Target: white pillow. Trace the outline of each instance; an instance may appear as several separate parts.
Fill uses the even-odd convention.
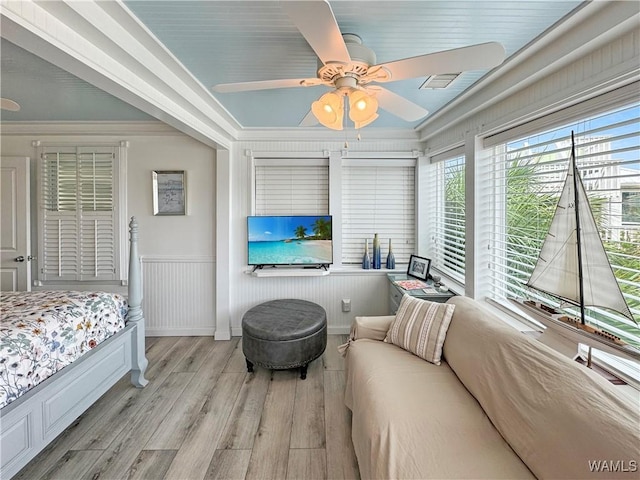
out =
[[[443,346],[448,328],[456,305],[427,301],[405,294],[401,301],[394,320],[387,333],[385,341],[398,346],[430,362],[440,366]]]

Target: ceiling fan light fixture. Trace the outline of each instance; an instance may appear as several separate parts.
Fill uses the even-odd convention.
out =
[[[349,116],[351,120],[363,126],[369,124],[378,117],[377,111],[378,105],[376,98],[361,90],[353,90],[348,93],[349,101]]]
[[[317,120],[324,126],[336,130],[342,130],[343,118],[344,113],[343,106],[342,97],[334,92],[328,92],[323,95],[316,101],[312,102],[312,111]]]

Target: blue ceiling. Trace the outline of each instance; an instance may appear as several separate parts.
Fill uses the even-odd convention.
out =
[[[220,83],[315,77],[318,66],[315,54],[276,1],[208,1],[132,0],[124,3],[206,89]],[[509,56],[521,49],[582,3],[578,1],[549,0],[545,1],[375,1],[346,0],[330,2],[342,33],[356,33],[377,55],[378,63],[496,40],[503,44]],[[2,111],[2,119],[8,121],[124,121],[147,120],[152,117],[3,39],[1,46],[1,96],[14,99],[24,107],[18,112]],[[211,93],[243,128],[296,127],[309,111],[311,103],[326,91],[325,86],[233,93]],[[427,109],[431,116],[484,76],[488,71],[465,72],[445,90],[418,90],[425,77],[387,83],[385,87]],[[409,123],[383,111],[371,127],[414,128],[425,119]]]

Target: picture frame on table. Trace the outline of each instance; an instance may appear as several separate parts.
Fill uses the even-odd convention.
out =
[[[430,266],[431,260],[427,258],[421,257],[415,255],[411,255],[408,265],[407,275],[411,277],[426,281],[428,277],[429,273]]]
[[[183,170],[170,170],[164,171],[152,170],[153,194],[153,214],[157,216],[170,215],[187,215],[186,204],[187,195],[186,186],[186,172]]]

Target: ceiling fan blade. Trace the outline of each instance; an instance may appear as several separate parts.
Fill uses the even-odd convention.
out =
[[[378,86],[366,88],[366,91],[376,96],[376,98],[380,107],[385,110],[402,119],[410,122],[419,120],[428,114],[428,111],[422,107],[389,90]]]
[[[21,109],[20,105],[16,102],[10,99],[6,98],[0,98],[0,109],[15,112],[20,110]]]
[[[211,89],[216,92],[223,93],[262,90],[297,87],[301,87],[321,85],[323,82],[318,78],[307,78],[303,79],[285,79],[234,83],[220,84],[216,85]]]
[[[304,127],[308,127],[316,125],[319,123],[317,119],[311,110],[307,113],[307,114],[301,121],[298,126]]]
[[[281,6],[290,18],[323,63],[334,62],[350,62],[351,58],[332,10],[327,0],[303,0],[301,1],[280,1]]]
[[[450,73],[457,73],[469,70],[488,69],[501,64],[505,58],[505,48],[497,41],[480,44],[423,55],[381,64],[370,68],[370,70],[382,67],[391,73],[389,78],[376,80],[380,82],[393,81],[432,75]]]

